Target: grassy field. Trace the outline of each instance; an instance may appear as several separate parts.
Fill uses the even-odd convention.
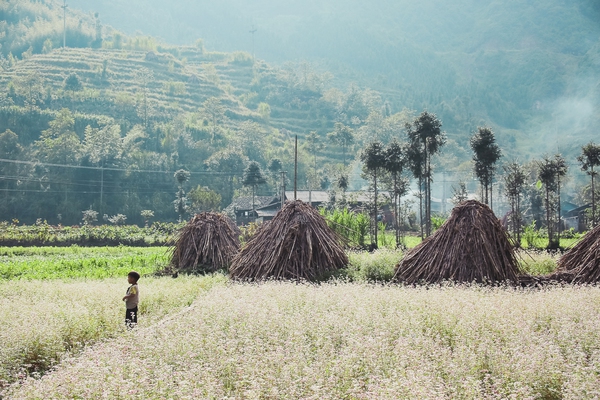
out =
[[[68,359],[54,371],[38,380],[28,380],[8,395],[15,399],[54,398],[182,398],[293,399],[571,399],[594,398],[600,394],[600,290],[595,287],[553,287],[543,290],[529,290],[467,286],[406,287],[339,283],[312,285],[273,282],[260,285],[218,285],[200,294],[192,306],[177,316],[87,348],[81,356]]]
[[[121,300],[128,286],[125,273],[124,277],[101,279],[37,280],[0,280],[0,366],[0,399],[3,386],[29,376],[38,376],[68,354],[78,354],[81,349],[100,340],[121,335],[124,330],[124,304]],[[139,322],[140,328],[150,326],[192,304],[200,292],[226,279],[222,274],[210,277],[151,278],[143,276],[140,282],[141,302],[139,307],[140,317]]]
[[[169,257],[168,247],[107,247],[87,248],[76,246],[68,247],[0,247],[0,280],[13,279],[61,279],[80,278],[95,279],[126,276],[129,271],[135,270],[143,274],[151,274],[165,267],[169,262]]]
[[[166,262],[165,248],[44,248],[0,248],[0,271],[7,271],[6,265],[24,272],[0,278],[0,391],[0,398],[190,398],[291,399],[504,398],[592,398],[600,394],[600,289],[596,287],[552,286],[542,289],[491,288],[475,285],[446,285],[413,288],[387,284],[402,253],[393,249],[350,253],[350,266],[338,279],[319,285],[283,283],[247,284],[228,283],[226,276],[159,278],[149,276]],[[127,286],[125,274],[131,268],[144,271],[141,287],[140,324],[132,333],[124,330],[122,296]],[[521,267],[530,274],[544,274],[554,270],[557,257],[542,253],[519,253]],[[73,262],[81,268],[56,267]]]

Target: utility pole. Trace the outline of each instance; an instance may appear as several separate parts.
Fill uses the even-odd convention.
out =
[[[64,5],[60,8],[63,8],[63,48],[66,48],[66,11],[67,7],[66,0],[64,0]]]
[[[99,208],[100,210],[100,214],[104,215],[103,214],[103,198],[104,180],[104,169],[103,167],[104,163],[103,161],[101,168],[101,178],[100,197],[100,204]]]
[[[252,34],[252,49],[253,65],[255,61],[255,57],[254,38],[254,34],[256,33],[257,29],[253,24],[252,27],[250,31],[248,32]]]
[[[297,200],[297,177],[298,157],[298,137],[299,136],[295,135],[295,154],[294,173],[294,200]]]

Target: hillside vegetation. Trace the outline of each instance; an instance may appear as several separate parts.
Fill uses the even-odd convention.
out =
[[[473,130],[482,120],[499,128],[525,130],[532,136],[550,135],[549,128],[535,123],[538,118],[549,119],[565,99],[586,99],[596,105],[598,98],[598,59],[600,6],[593,0],[532,2],[524,0],[513,0],[502,2],[413,0],[362,2],[354,0],[327,0],[318,2],[290,1],[276,3],[266,0],[249,3],[239,0],[224,0],[217,4],[185,0],[172,3],[136,0],[125,2],[102,0],[92,5],[108,22],[132,34],[137,30],[183,44],[202,37],[208,46],[224,50],[255,50],[258,57],[279,63],[292,59],[307,59],[327,67],[341,80],[353,79],[383,92],[394,108],[422,109],[426,107],[440,115],[448,131]],[[598,129],[598,110],[587,126]],[[586,131],[564,126],[581,135]]]
[[[234,0],[213,5],[204,13],[198,13],[199,4],[179,1],[166,10],[153,3],[97,1],[94,15],[67,7],[66,49],[62,47],[62,3],[56,0],[42,2],[9,0],[0,4],[0,160],[2,171],[0,217],[33,223],[38,217],[53,223],[73,224],[81,222],[83,209],[97,210],[99,219],[121,214],[141,225],[141,210],[153,210],[157,220],[174,220],[177,215],[173,206],[177,184],[172,173],[180,168],[193,172],[183,186],[191,210],[227,207],[234,196],[251,193],[241,182],[247,161],[259,161],[268,183],[258,187],[258,194],[276,194],[280,189],[280,170],[293,171],[295,135],[300,141],[298,180],[299,188],[326,189],[343,174],[350,175],[349,189],[359,189],[364,186],[356,156],[366,143],[376,138],[384,143],[405,137],[404,126],[423,108],[437,112],[449,139],[441,158],[435,161],[439,172],[470,171],[468,140],[477,126],[493,125],[505,158],[529,159],[557,146],[573,159],[581,145],[594,138],[598,121],[600,47],[597,28],[590,18],[598,9],[591,4],[573,7],[557,2],[543,13],[516,0],[508,6],[470,4],[444,5],[383,2],[369,7],[332,1],[318,5],[280,4],[272,10],[260,1],[256,8],[264,12],[262,21],[257,19],[256,54],[271,59],[282,42],[287,50],[276,54],[311,59],[275,66],[253,56],[250,48],[230,42],[221,48],[250,50],[227,52],[208,51],[204,45],[212,42],[211,23],[204,24],[207,41],[198,40],[181,12],[205,18],[222,10],[218,19],[235,31],[246,22],[226,22],[245,10],[250,17],[256,13]],[[149,12],[166,20],[173,17],[186,32],[185,44],[174,46],[138,32],[129,36],[104,23],[104,17],[125,31],[141,21],[152,21]],[[543,28],[562,14],[574,27],[568,36]],[[182,43],[159,29],[170,24],[160,23],[149,33]],[[114,14],[129,15],[127,7],[136,7],[128,25],[121,24]],[[438,24],[422,24],[419,12]],[[274,47],[267,53],[260,48],[271,40]],[[348,143],[340,138],[346,132],[353,134]],[[400,25],[392,17],[403,15]],[[231,39],[225,31],[222,44]]]

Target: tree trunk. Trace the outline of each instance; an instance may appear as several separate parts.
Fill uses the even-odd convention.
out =
[[[375,224],[375,231],[374,235],[375,239],[375,248],[378,248],[378,217],[377,196],[377,174],[375,171],[374,176],[374,204]]]
[[[426,147],[426,234],[428,238],[431,234],[431,170],[430,157]]]
[[[592,222],[591,226],[592,228],[596,226],[596,217],[595,196],[594,175],[594,170],[592,164],[591,171],[591,177],[592,181],[591,185],[592,191]]]
[[[549,242],[548,244],[548,248],[552,248],[553,244],[553,224],[551,218],[552,212],[550,203],[549,190],[546,185],[546,210],[547,226]]]
[[[515,241],[515,247],[517,247],[516,240],[516,217],[515,212],[516,200],[515,196],[511,196],[510,198],[511,208],[511,219],[510,219],[513,237]]]
[[[493,212],[493,173],[490,173],[489,191],[490,191],[489,197],[490,203],[490,208]]]
[[[557,210],[557,228],[556,233],[557,231],[556,242],[556,248],[560,248],[561,223],[561,209],[560,188],[560,177],[558,177],[557,182],[557,199],[558,203]]]
[[[517,194],[516,201],[516,227],[517,237],[518,247],[521,247],[521,235],[520,231],[521,227],[520,206],[520,196],[521,195]]]
[[[396,248],[400,247],[399,246],[399,230],[398,209],[398,197],[397,178],[397,174],[394,174],[394,220],[395,232]]]
[[[423,196],[422,179],[423,178],[419,177],[419,201],[420,199],[419,216],[420,224],[421,238],[423,241],[424,237],[424,228],[423,223],[424,225],[423,216]]]

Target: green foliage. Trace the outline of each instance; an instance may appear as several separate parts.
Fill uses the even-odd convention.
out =
[[[198,186],[194,189],[190,190],[187,196],[191,202],[191,210],[196,213],[204,211],[217,211],[222,207],[220,207],[222,199],[220,194],[206,187]]]
[[[538,251],[528,251],[519,253],[519,268],[523,273],[534,276],[542,276],[547,275],[555,271],[557,267],[557,263],[559,255],[555,253],[550,253],[546,251],[536,250]]]
[[[271,113],[271,108],[268,103],[264,102],[260,102],[258,106],[257,111],[261,116],[261,118],[265,121],[269,121],[269,120]]]
[[[230,61],[232,64],[243,65],[247,66],[253,64],[253,59],[252,55],[246,52],[245,52],[237,51],[239,52],[234,52],[231,56]]]
[[[164,268],[169,262],[167,247],[155,247],[147,248],[116,246],[118,247],[107,247],[85,248],[74,245],[69,247],[13,247],[0,249],[0,280],[30,279],[70,279],[81,278],[100,279],[126,276],[129,271],[135,270],[143,275],[152,274]]]
[[[527,244],[527,248],[534,248],[538,246],[539,241],[541,237],[538,230],[536,228],[536,221],[532,221],[529,225],[524,226],[523,233],[523,238]]]
[[[348,149],[354,142],[354,131],[349,127],[340,122],[336,122],[334,126],[334,130],[328,133],[327,136],[331,142],[341,147],[343,152],[343,156],[344,166],[346,165],[346,153]]]
[[[144,219],[144,223],[146,228],[148,225],[149,220],[154,217],[154,212],[151,210],[142,210],[140,213],[140,214]]]
[[[369,217],[364,213],[356,213],[351,211],[347,208],[339,209],[336,208],[330,211],[324,208],[319,209],[321,215],[325,217],[329,227],[337,233],[351,245],[358,246],[362,248],[366,247],[365,237],[368,233],[370,225]]]
[[[432,156],[438,153],[446,142],[446,134],[441,129],[442,124],[435,114],[424,111],[411,123],[407,123],[405,126],[409,141],[407,152],[408,163],[414,177],[419,180],[419,186],[424,185],[424,206],[420,205],[421,214],[425,212],[425,236],[431,235],[431,185],[433,178],[431,163]]]
[[[256,187],[258,185],[265,184],[266,180],[259,164],[255,161],[251,161],[246,168],[244,172],[242,183],[243,185],[248,186]]]
[[[82,211],[83,215],[82,221],[83,220],[84,221],[84,225],[91,225],[92,223],[97,221],[98,212],[91,209],[87,210]]]
[[[371,253],[367,252],[349,252],[349,265],[345,272],[347,277],[352,281],[363,282],[390,282],[394,276],[395,268],[404,254],[399,250],[379,249]]]
[[[124,225],[127,219],[127,217],[123,214],[116,214],[116,215],[108,217],[108,221],[117,226],[121,226]]]
[[[576,158],[581,165],[581,169],[587,173],[591,178],[591,200],[592,206],[590,212],[590,216],[591,226],[594,227],[597,221],[596,206],[596,198],[595,177],[599,174],[593,168],[600,166],[600,146],[591,142],[582,147],[582,153]]]
[[[137,246],[162,246],[170,244],[173,238],[181,227],[181,224],[155,222],[149,227],[141,228],[135,225],[121,226],[110,226],[106,225],[96,226],[86,225],[82,227],[74,226],[49,225],[46,221],[33,225],[18,226],[18,223],[0,222],[0,246],[67,246],[75,244],[82,246],[116,246],[120,245]]]
[[[437,215],[432,215],[431,219],[432,231],[433,232],[437,231],[446,221],[447,218]]]
[[[168,94],[174,96],[172,95],[182,96],[186,94],[186,86],[184,82],[179,82],[169,81],[163,83],[163,91]]]
[[[503,49],[484,40],[467,50],[460,43],[471,40],[468,35],[453,43],[443,55],[430,49],[433,44],[414,46],[414,41],[425,36],[404,36],[403,43],[383,47],[377,33],[335,39],[352,43],[353,65],[371,72],[354,76],[360,81],[340,91],[351,71],[334,70],[336,77],[305,60],[275,68],[244,53],[233,54],[208,52],[200,46],[157,45],[154,39],[141,36],[129,37],[106,26],[102,31],[106,38],[103,50],[74,49],[89,38],[98,39],[98,18],[77,12],[72,4],[67,10],[67,49],[55,50],[62,45],[62,10],[43,2],[9,0],[0,4],[4,24],[0,24],[1,59],[0,69],[12,68],[0,76],[0,83],[8,85],[0,97],[0,126],[11,129],[19,138],[19,157],[87,168],[62,170],[57,167],[13,166],[15,181],[3,182],[7,199],[0,207],[0,214],[30,222],[40,217],[54,221],[59,212],[66,223],[79,223],[79,211],[91,206],[107,214],[126,213],[133,223],[141,223],[140,210],[154,209],[159,220],[175,220],[170,197],[166,200],[170,173],[180,168],[203,173],[195,176],[194,186],[200,185],[221,194],[223,207],[229,204],[235,190],[240,188],[243,168],[231,175],[207,168],[210,157],[228,148],[264,165],[276,156],[290,169],[291,139],[297,133],[301,142],[314,132],[313,138],[323,143],[328,131],[332,140],[341,130],[353,136],[314,151],[308,149],[300,154],[299,182],[308,182],[315,188],[321,181],[334,180],[333,165],[353,160],[355,144],[362,146],[368,137],[385,143],[399,136],[405,121],[414,121],[414,109],[428,109],[437,113],[458,143],[483,120],[497,128],[502,149],[521,134],[505,130],[505,121],[524,121],[519,130],[525,138],[528,127],[522,117],[534,113],[538,122],[547,118],[547,105],[531,106],[540,98],[551,99],[540,86],[554,87],[560,95],[563,76],[552,69],[557,66],[544,50]],[[60,135],[41,138],[61,108],[69,108],[76,123]],[[577,63],[593,65],[595,54],[574,32],[569,38],[560,37],[563,44],[579,42]],[[86,126],[95,134],[105,133],[110,139],[110,155],[99,157],[97,146],[86,143]],[[495,93],[515,90],[500,88],[479,72],[486,70],[501,82],[519,82],[520,93],[510,101]],[[73,73],[86,85],[84,91],[65,93],[63,76]],[[575,70],[570,53],[561,51],[561,69]],[[466,15],[489,12],[489,6],[464,7]],[[129,146],[119,146],[137,124],[144,132],[127,139]],[[211,117],[205,102],[212,98],[217,107],[217,118]],[[348,7],[333,24],[348,20],[346,13],[356,12],[356,7]],[[436,165],[445,168],[453,164],[454,157],[445,157]],[[171,171],[161,177],[131,171]],[[327,55],[351,54],[345,49],[334,47]],[[529,79],[538,75],[550,78],[547,84]],[[368,42],[369,54],[355,51]],[[385,9],[400,11],[398,4],[386,4]],[[103,16],[106,3],[94,3]],[[105,165],[114,171],[86,169]],[[463,70],[474,71],[467,81],[462,74]],[[468,60],[457,71],[456,60]],[[297,44],[306,38],[289,36]],[[29,60],[19,60],[31,48]],[[273,182],[263,191],[273,194]],[[497,36],[496,41],[507,44],[504,36]],[[577,11],[566,10],[574,21]],[[309,35],[326,32],[324,26]],[[511,73],[513,64],[523,67]],[[283,24],[294,31],[296,24]],[[523,107],[514,107],[516,97]],[[254,111],[262,109],[263,120]],[[143,32],[163,28],[157,25]],[[309,156],[313,169],[307,168]]]
[[[63,87],[65,91],[70,91],[74,92],[76,91],[80,91],[84,88],[77,74],[73,73],[71,73],[65,78],[64,82],[64,86]]]
[[[473,151],[474,171],[484,189],[484,203],[488,205],[491,201],[491,187],[493,183],[493,177],[495,170],[495,165],[502,153],[497,143],[492,129],[487,127],[479,127],[478,132],[473,135],[470,140],[470,146]]]

